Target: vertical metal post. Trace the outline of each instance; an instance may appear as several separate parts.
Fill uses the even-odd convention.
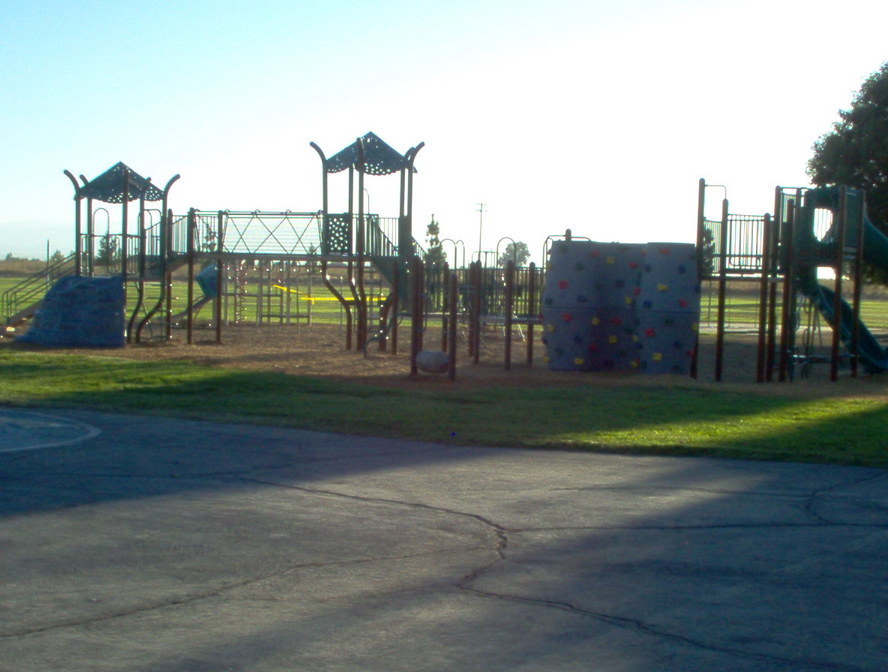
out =
[[[216,338],[216,343],[220,345],[222,341],[223,301],[224,263],[222,257],[224,241],[223,242],[224,224],[224,211],[218,211],[217,216],[217,227],[216,244],[218,256],[216,260],[216,295],[214,298],[214,306]]]
[[[402,281],[401,274],[401,266],[398,259],[393,261],[392,289],[394,315],[392,319],[392,326],[390,331],[391,349],[393,355],[397,355],[398,343],[398,317],[400,309],[400,285]]]
[[[194,281],[195,277],[194,268],[194,242],[196,223],[196,212],[194,208],[190,208],[188,215],[187,226],[187,272],[188,270],[187,292],[186,342],[190,345],[193,343],[193,315]]]
[[[81,202],[79,186],[75,177],[70,171],[64,169],[64,173],[72,183],[75,191],[74,199],[75,205],[75,236],[74,261],[75,275],[80,276],[81,274],[82,253],[81,228]]]
[[[529,266],[528,275],[528,292],[527,315],[526,363],[529,367],[533,364],[534,324],[540,311],[536,303],[536,275],[537,275],[535,263],[531,262]]]
[[[758,317],[758,340],[756,374],[756,382],[761,383],[765,378],[768,319],[768,305],[769,287],[771,283],[771,273],[772,253],[770,241],[773,224],[770,214],[765,214],[762,230],[762,251]]]
[[[472,351],[473,355],[473,363],[477,365],[480,359],[481,321],[481,294],[483,283],[483,269],[481,261],[479,260],[475,262],[475,270],[471,308],[472,336],[473,346]]]
[[[847,218],[847,187],[840,187],[837,217],[837,221],[833,223],[837,233],[836,247],[833,262],[835,276],[834,283],[832,334],[830,357],[830,379],[834,382],[838,380],[838,374],[840,355],[843,306],[842,297],[842,269],[844,258]]]
[[[865,192],[861,191],[859,197],[856,223],[857,227],[856,236],[857,243],[854,253],[854,260],[852,272],[854,285],[853,294],[853,329],[851,337],[851,349],[852,353],[851,366],[851,376],[856,377],[858,373],[860,329],[860,318],[863,264],[866,209]]]
[[[449,329],[449,312],[448,308],[450,304],[450,275],[449,264],[445,261],[441,270],[440,276],[440,284],[443,284],[445,299],[441,302],[442,332],[441,350],[446,352],[449,351],[448,343]]]
[[[125,289],[128,278],[128,206],[129,198],[129,171],[125,168],[123,172],[122,228],[121,251],[121,264],[124,287]]]
[[[787,204],[786,218],[781,227],[783,266],[784,279],[783,283],[780,344],[779,369],[778,380],[783,383],[789,378],[791,365],[791,348],[794,341],[794,319],[795,266],[794,233],[797,206],[796,199],[790,199]]]
[[[724,351],[727,274],[727,262],[728,256],[727,251],[729,218],[728,211],[729,207],[727,198],[722,200],[722,219],[720,235],[720,245],[719,258],[720,262],[718,292],[717,321],[715,376],[715,381],[718,382],[722,380]]]
[[[448,335],[448,378],[454,381],[456,373],[457,343],[456,331],[457,315],[457,302],[458,286],[457,273],[453,272],[449,274],[448,283],[448,306],[449,310]]]
[[[418,256],[414,256],[411,262],[411,303],[411,341],[410,364],[410,375],[414,376],[418,374],[417,356],[421,348],[420,342],[421,322],[422,267],[421,261]]]
[[[505,269],[505,329],[504,368],[509,371],[511,367],[512,323],[514,292],[515,268],[514,260],[508,260]]]

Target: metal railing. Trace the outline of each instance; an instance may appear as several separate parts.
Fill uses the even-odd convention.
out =
[[[7,325],[9,325],[31,316],[47,291],[58,279],[75,274],[75,254],[51,264],[41,271],[31,275],[5,291],[0,296],[0,309]]]

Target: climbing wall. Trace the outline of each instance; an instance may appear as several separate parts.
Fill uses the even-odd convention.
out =
[[[699,284],[697,279],[695,246],[691,244],[669,243],[647,243],[636,310],[640,348],[640,368],[643,373],[666,373],[689,375],[699,317]]]
[[[18,340],[39,345],[61,347],[123,347],[125,343],[124,304],[125,300],[123,281],[120,277],[85,278],[71,276],[60,279],[46,294],[31,326]]]
[[[629,244],[582,241],[558,241],[551,248],[542,308],[547,359],[551,369],[581,371],[640,371],[648,373],[688,373],[699,312],[699,294],[693,245],[670,243]]]

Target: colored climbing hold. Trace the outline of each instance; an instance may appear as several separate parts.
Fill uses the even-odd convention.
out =
[[[668,287],[669,286],[664,283],[658,283],[657,286],[657,290],[663,292],[668,291]]]
[[[663,357],[662,353],[658,352],[656,352],[652,354],[652,360],[657,362],[662,361]]]
[[[576,357],[575,359],[574,357],[573,363],[578,366],[584,365],[585,361],[584,359],[580,357]]]
[[[645,336],[650,338],[655,336],[656,334],[655,330],[652,328],[647,328],[645,331]]]
[[[616,335],[612,335],[608,337],[608,342],[611,344],[615,344],[618,342],[618,338]]]
[[[568,282],[565,280],[561,280],[558,284],[559,289],[566,289],[568,286]]]
[[[591,324],[595,326],[599,325],[601,321],[599,317],[594,315],[591,319]]]
[[[615,264],[616,259],[612,256],[607,256],[605,260],[605,263],[609,265]]]
[[[565,322],[570,322],[574,319],[573,318],[572,314],[568,313],[563,313],[562,316],[562,320]]]

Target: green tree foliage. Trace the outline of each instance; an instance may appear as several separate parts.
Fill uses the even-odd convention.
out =
[[[96,263],[111,266],[119,257],[119,242],[117,237],[108,233],[100,238],[98,252],[96,256]]]
[[[505,267],[509,260],[513,260],[516,267],[524,266],[530,257],[530,253],[526,243],[520,241],[507,244],[504,251],[500,256],[497,262],[499,267]]]
[[[832,131],[822,136],[814,145],[814,155],[808,163],[808,173],[814,185],[821,186],[847,186],[865,190],[870,221],[884,231],[888,233],[888,61],[866,80],[852,102],[851,109],[839,111],[840,121],[834,123]]]
[[[446,256],[439,238],[440,230],[440,226],[432,214],[430,223],[427,226],[426,236],[427,248],[424,258],[424,262],[428,265],[435,267],[439,267],[446,263]]]

